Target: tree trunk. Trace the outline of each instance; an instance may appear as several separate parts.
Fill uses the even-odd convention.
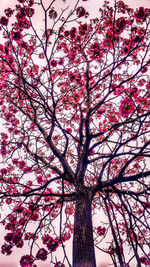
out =
[[[92,218],[91,207],[92,201],[85,198],[85,197],[79,199],[76,204],[74,222],[74,226],[73,247],[73,267],[96,267],[95,253],[94,248],[93,232],[92,225]]]

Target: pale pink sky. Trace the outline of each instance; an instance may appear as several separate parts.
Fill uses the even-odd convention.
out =
[[[26,253],[28,254],[28,251],[29,250],[25,251],[25,247],[23,250],[19,249],[15,249],[13,254],[9,256],[5,256],[0,253],[0,267],[20,267],[19,262],[20,256]],[[104,0],[87,0],[89,1],[85,2],[80,1],[80,5],[82,4],[87,8],[89,13],[90,13],[91,17],[96,17],[99,12],[98,13],[99,8],[104,2]],[[150,0],[125,0],[123,1],[131,7],[134,8],[141,6],[143,6],[149,8],[150,6]],[[16,1],[18,0],[1,0],[0,3],[0,15],[4,15],[3,14],[4,9],[8,7],[12,7],[19,2]],[[108,258],[102,258],[97,255],[97,263],[99,263],[98,267],[105,267],[109,266],[106,263]],[[61,0],[56,0],[56,1],[58,8],[62,7],[62,9],[65,5],[63,1]],[[71,6],[73,6],[76,2],[76,0],[66,0],[66,3]],[[39,262],[38,267],[50,267],[50,266],[47,261],[47,263],[40,264]],[[0,229],[0,233],[1,237],[3,234],[3,230],[1,225]],[[50,3],[50,0],[44,0],[45,3]],[[113,5],[114,0],[110,0],[110,4],[111,2]],[[38,16],[38,20],[39,22],[39,18]],[[71,249],[70,252],[71,254]]]

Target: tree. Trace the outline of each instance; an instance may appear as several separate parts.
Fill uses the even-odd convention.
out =
[[[130,8],[122,1],[116,1],[112,8],[106,0],[103,7],[99,9],[99,17],[90,19],[85,7],[87,3],[77,1],[72,9],[62,2],[62,10],[56,11],[55,0],[47,3],[43,0],[18,0],[18,4],[13,9],[9,8],[5,10],[5,15],[0,18],[3,41],[0,45],[0,111],[5,127],[1,135],[1,145],[0,152],[2,156],[0,182],[0,191],[1,207],[5,210],[7,205],[7,215],[4,211],[1,221],[7,231],[1,250],[2,254],[10,255],[14,247],[21,248],[28,242],[29,246],[29,253],[21,257],[20,263],[21,267],[34,266],[40,260],[47,260],[55,266],[92,267],[96,266],[94,246],[111,257],[114,266],[130,266],[130,262],[136,261],[137,266],[150,265],[149,252],[149,221],[150,217],[149,184],[150,170],[148,166],[150,154],[150,87],[149,72],[150,60],[149,56],[150,46],[149,40],[150,34],[150,10],[143,7],[134,10]],[[71,264],[65,248],[65,242],[70,239],[73,234],[73,263]],[[93,215],[99,216],[99,224],[93,227],[92,220]],[[58,248],[62,248],[64,255],[61,261],[56,253]],[[40,25],[33,18],[40,15]]]

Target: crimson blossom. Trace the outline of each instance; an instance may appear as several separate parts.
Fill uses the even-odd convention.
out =
[[[59,11],[57,0],[46,1],[42,0],[17,0],[17,5],[13,8],[8,7],[0,20],[0,30],[2,37],[0,48],[0,114],[4,127],[0,134],[0,153],[1,157],[0,172],[1,223],[5,230],[5,234],[1,249],[1,253],[9,256],[16,249],[20,249],[28,245],[28,251],[20,258],[20,267],[35,267],[41,261],[54,266],[96,267],[95,248],[98,259],[108,255],[113,266],[128,267],[133,264],[149,266],[150,262],[149,246],[150,240],[149,232],[150,218],[149,182],[150,172],[150,65],[150,9],[140,7],[134,10],[121,1],[116,0],[113,7],[105,0],[103,7],[99,9],[99,17],[90,19],[85,0],[74,0],[74,8],[62,2],[62,7]],[[72,258],[68,254],[66,243],[73,238]],[[96,221],[93,225],[93,217]]]

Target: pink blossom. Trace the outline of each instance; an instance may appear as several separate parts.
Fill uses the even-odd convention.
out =
[[[150,89],[150,81],[146,84],[146,87],[149,91]]]
[[[2,255],[3,254],[10,255],[12,252],[11,248],[12,250],[12,246],[7,244],[3,244],[5,245],[2,245],[1,250]],[[25,266],[24,265],[24,267],[25,267]]]
[[[99,226],[98,228],[97,226],[97,233],[99,236],[103,236],[105,234],[106,230],[106,228],[104,227]]]
[[[150,102],[148,101],[146,97],[138,97],[136,100],[137,103],[140,104],[141,108],[145,108],[150,106]]]
[[[140,262],[144,264],[146,265],[144,266],[150,266],[150,260],[147,260],[149,259],[143,256],[141,257],[140,258]]]
[[[142,22],[146,20],[146,13],[144,8],[143,7],[139,7],[139,8],[134,14],[135,19],[136,17],[137,22]]]
[[[3,175],[7,174],[7,169],[3,168],[2,170],[1,168],[1,175]]]
[[[8,8],[4,10],[5,13],[7,17],[11,17],[14,11],[15,10],[10,9],[12,8]]]
[[[32,267],[33,263],[33,257],[29,255],[24,255],[26,256],[22,256],[20,262],[21,267]]]
[[[8,18],[7,18],[3,16],[0,18],[0,24],[4,25],[2,26],[7,26],[8,24]]]
[[[69,206],[68,204],[65,210],[65,213],[69,215],[72,215],[73,213],[73,205],[71,203]]]
[[[47,255],[48,253],[46,249],[42,248],[40,249],[39,249],[36,255],[36,258],[41,260],[44,261],[47,259]]]
[[[119,110],[122,116],[125,117],[129,116],[135,109],[134,103],[133,103],[132,99],[131,99],[127,97],[125,99],[121,101],[121,106],[120,104]]]
[[[71,236],[70,232],[64,232],[66,233],[62,233],[61,240],[64,242],[70,239],[71,237]]]
[[[49,11],[49,15],[50,19],[56,19],[57,17],[57,13],[53,8]]]
[[[86,14],[86,10],[81,6],[82,7],[78,7],[76,11],[76,13],[79,18],[85,16]]]
[[[52,59],[50,63],[52,67],[56,67],[57,65],[57,61],[53,59],[53,61]]]

